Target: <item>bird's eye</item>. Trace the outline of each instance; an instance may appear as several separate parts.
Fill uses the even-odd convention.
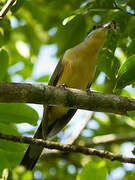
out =
[[[87,33],[88,36],[92,31],[96,29],[97,27],[95,24]]]
[[[95,24],[92,28],[92,30],[95,30],[97,27]]]

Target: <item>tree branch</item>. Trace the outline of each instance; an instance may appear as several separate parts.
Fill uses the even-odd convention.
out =
[[[10,134],[4,134],[0,133],[0,139],[3,139],[12,141],[21,143],[30,144],[37,144],[37,145],[45,147],[51,149],[55,149],[66,152],[72,152],[80,153],[88,155],[98,156],[99,157],[108,159],[112,161],[116,160],[122,162],[135,164],[135,158],[125,157],[119,154],[114,154],[110,152],[104,150],[100,150],[92,148],[89,148],[81,146],[76,145],[72,145],[66,144],[68,145],[60,144],[55,142],[47,141],[40,139],[36,139],[28,137],[15,136]]]
[[[6,14],[10,8],[16,0],[8,0],[6,4],[4,6],[0,12],[0,19],[2,19]]]
[[[83,129],[84,129],[88,122],[91,118],[94,112],[90,112],[89,116],[85,117],[85,119],[82,119],[80,123],[79,121],[79,124],[77,126],[73,127],[74,131],[71,132],[69,137],[66,139],[64,139],[64,144],[73,144],[80,134]]]
[[[101,144],[99,145],[103,144],[107,144],[118,143],[129,141],[134,141],[135,139],[135,132],[130,132],[132,133],[122,134],[109,134],[100,136],[96,136],[94,137],[90,140],[85,141],[85,145],[88,146],[95,146]]]
[[[10,102],[26,103],[45,104],[49,105],[54,106],[68,107],[78,109],[82,109],[101,112],[106,112],[118,114],[123,115],[127,115],[127,111],[130,111],[135,110],[135,100],[130,98],[109,94],[105,94],[97,92],[88,92],[77,89],[67,88],[57,87],[42,85],[38,85],[22,83],[0,83],[0,102]]]
[[[130,132],[132,133],[120,134],[110,134],[98,136],[96,136],[89,140],[84,140],[84,144],[82,145],[89,147],[93,147],[99,145],[104,145],[116,143],[120,143],[130,141],[134,141],[135,139],[135,132]],[[47,157],[52,157],[50,156],[54,157],[54,156],[58,157],[63,156],[61,155],[66,153],[61,153],[61,152],[57,150],[53,151],[49,150],[51,151],[44,152],[46,153],[43,152],[41,156],[41,159],[45,159],[47,154]],[[77,141],[78,144],[80,144],[80,141]],[[72,143],[67,143],[70,144]],[[68,154],[67,152],[66,154]],[[81,142],[82,144],[82,141]]]

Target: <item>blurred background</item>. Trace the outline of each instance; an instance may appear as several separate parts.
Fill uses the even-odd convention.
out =
[[[87,32],[93,25],[106,23],[114,19],[117,24],[117,31],[110,30],[104,46],[100,51],[97,58],[97,68],[95,76],[90,90],[99,91],[105,93],[112,93],[123,96],[135,98],[135,33],[135,4],[133,0],[64,0],[38,0],[34,1],[30,0],[17,0],[4,18],[0,22],[0,82],[42,83],[47,84],[49,79],[55,68],[61,55],[68,49],[81,42],[85,37]],[[63,143],[72,143],[107,150],[116,153],[120,153],[125,156],[134,157],[134,146],[133,137],[135,137],[135,125],[134,116],[126,117],[114,114],[78,110],[72,120],[57,136],[54,140]],[[53,150],[45,150],[37,164],[33,172],[35,179],[60,180],[64,179],[70,180],[75,179],[79,180],[95,179],[101,179],[116,180],[123,179],[125,180],[134,178],[134,165],[121,163],[116,161],[114,162],[96,157],[73,153],[64,153]],[[36,130],[41,120],[43,111],[42,105],[28,104],[12,104],[0,103],[0,132],[9,133],[16,135],[26,135],[32,137]],[[0,170],[2,174],[3,168],[15,168],[19,163],[28,145],[24,145],[0,140]],[[0,7],[2,8],[6,1],[0,0]],[[96,138],[101,142],[94,145]],[[109,142],[102,142],[105,138]],[[112,137],[115,140],[111,141]]]

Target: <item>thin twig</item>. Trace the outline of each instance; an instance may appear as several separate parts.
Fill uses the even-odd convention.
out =
[[[129,132],[131,133],[119,134],[110,134],[98,136],[93,137],[93,138],[88,140],[84,140],[84,144],[82,145],[89,147],[94,147],[98,145],[104,145],[116,143],[120,143],[130,141],[134,141],[135,139],[135,132]],[[48,157],[55,156],[61,156],[62,153],[61,152],[57,150],[53,151],[50,150],[50,151],[45,152],[45,153],[43,152],[41,156],[42,159],[46,158],[46,153],[47,155]],[[78,144],[83,141],[77,141]],[[67,143],[67,140],[66,143],[67,144],[71,144],[69,140],[69,143]]]
[[[4,6],[0,12],[0,19],[2,19],[7,13],[10,8],[16,0],[8,0],[6,4]]]
[[[135,132],[130,132],[132,133],[120,134],[109,134],[100,136],[96,136],[90,140],[85,141],[85,145],[88,146],[95,146],[101,144],[99,145],[104,144],[107,145],[105,144],[119,143],[129,141],[134,141],[135,139]]]
[[[108,159],[112,161],[116,160],[122,162],[126,163],[130,163],[135,164],[135,158],[125,157],[119,154],[114,154],[110,152],[103,150],[96,149],[92,148],[82,147],[84,146],[72,145],[68,145],[70,144],[65,145],[54,142],[42,140],[43,139],[36,139],[28,137],[15,136],[10,134],[4,134],[0,133],[0,139],[3,139],[12,141],[21,143],[30,144],[39,144],[37,145],[42,146],[51,149],[55,149],[60,150],[66,152],[72,152],[80,153],[88,155],[98,156],[99,157]]]

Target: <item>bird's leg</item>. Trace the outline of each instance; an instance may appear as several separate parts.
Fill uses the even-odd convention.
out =
[[[91,89],[90,88],[86,88],[86,92],[91,92]]]
[[[61,84],[57,87],[63,88],[66,88],[67,87],[65,83]]]

